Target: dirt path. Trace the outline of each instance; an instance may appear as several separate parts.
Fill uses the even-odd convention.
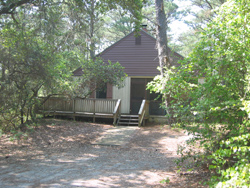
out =
[[[100,188],[121,187],[201,187],[198,182],[203,177],[197,176],[180,176],[176,171],[176,166],[174,160],[178,158],[176,152],[178,144],[183,144],[188,137],[183,133],[174,131],[167,127],[158,125],[149,127],[139,128],[133,136],[128,144],[121,146],[108,146],[92,145],[91,143],[97,139],[105,131],[113,127],[108,125],[57,120],[43,120],[37,128],[31,133],[29,139],[23,139],[19,143],[7,141],[10,139],[5,135],[0,138],[0,187],[84,187],[91,188],[96,187]],[[171,183],[165,184],[159,183],[162,179],[169,178]]]

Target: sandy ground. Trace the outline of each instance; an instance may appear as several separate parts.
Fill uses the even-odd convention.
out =
[[[3,135],[0,139],[0,188],[23,187],[88,187],[86,188],[134,187],[205,187],[198,183],[206,178],[206,174],[200,173],[185,173],[181,175],[177,171],[176,165],[174,161],[179,158],[176,153],[179,144],[184,144],[188,136],[181,132],[173,130],[167,126],[157,125],[137,128],[127,144],[119,146],[113,146],[93,145],[92,143],[96,140],[106,131],[113,127],[107,124],[99,124],[61,120],[45,119],[40,121],[38,126],[25,137],[18,141],[10,141],[10,135]],[[168,183],[160,183],[160,181],[167,178],[171,181]]]

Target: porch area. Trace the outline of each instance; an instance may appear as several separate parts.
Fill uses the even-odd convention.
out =
[[[113,125],[129,125],[140,126],[144,124],[146,119],[148,119],[149,115],[149,102],[145,100],[142,100],[141,106],[139,111],[137,115],[129,116],[131,115],[121,115],[121,99],[83,99],[79,98],[71,99],[60,97],[51,97],[45,101],[45,97],[40,99],[46,102],[39,106],[37,110],[39,114],[43,114],[45,116],[66,116],[71,118],[75,120],[76,117],[88,117],[93,118],[93,122],[95,122],[97,118],[108,118],[113,119]]]

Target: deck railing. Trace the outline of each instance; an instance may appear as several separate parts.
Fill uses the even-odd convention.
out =
[[[71,99],[60,97],[52,97],[48,99],[43,103],[43,104],[38,110],[41,112],[45,113],[60,114],[72,114],[73,117],[78,116],[88,116],[93,117],[93,121],[95,121],[95,117],[113,117],[115,122],[119,116],[120,110],[120,100],[116,99],[81,99],[79,98]]]
[[[60,97],[51,97],[44,102],[43,105],[38,108],[38,111],[43,114],[53,115],[54,116],[59,115],[70,116],[74,118],[78,116],[93,117],[93,122],[95,122],[95,118],[98,117],[109,118],[113,118],[113,124],[116,125],[117,121],[119,118],[121,114],[121,100],[119,99],[81,99],[79,98],[71,99]],[[146,120],[149,115],[149,101],[145,100],[143,100],[138,114],[139,118],[139,123],[138,121],[139,126],[140,126],[145,123],[145,118]]]
[[[121,114],[121,99],[118,99],[117,103],[116,104],[115,108],[113,112],[114,120],[113,124],[116,125],[117,121]]]
[[[147,116],[148,118],[149,112],[149,101],[145,100],[143,100],[138,114],[139,118],[139,126],[143,125],[141,124],[145,122],[144,120]]]
[[[82,112],[97,113],[112,114],[116,105],[116,104],[118,100],[110,99],[72,99],[74,100],[75,108],[74,107],[75,112]]]
[[[68,99],[60,97],[51,97],[45,101],[42,106],[41,108],[40,106],[38,110],[41,110],[49,112],[58,111],[64,111],[73,112],[73,100]],[[43,99],[42,97],[41,99]]]

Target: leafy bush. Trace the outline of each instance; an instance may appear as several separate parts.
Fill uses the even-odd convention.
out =
[[[250,134],[248,133],[236,137],[232,137],[226,140],[222,140],[220,143],[220,148],[207,157],[210,159],[212,164],[209,165],[209,169],[214,171],[222,176],[216,175],[212,177],[210,184],[212,185],[217,184],[216,188],[217,187],[244,187],[242,186],[250,187]]]
[[[180,66],[176,68],[166,69],[164,77],[156,77],[149,87],[152,91],[157,91],[172,100],[171,105],[166,108],[171,109],[172,115],[176,123],[186,129],[188,133],[193,135],[193,138],[188,142],[189,146],[199,146],[202,148],[198,151],[192,149],[182,148],[180,152],[185,160],[188,157],[192,157],[196,164],[208,168],[212,174],[210,185],[220,187],[249,187],[249,173],[250,141],[249,137],[250,87],[250,53],[249,49],[250,43],[250,27],[249,23],[250,17],[250,4],[249,0],[230,0],[222,6],[218,12],[217,17],[210,23],[202,34],[202,38],[188,58],[181,62]],[[204,78],[205,82],[202,84],[197,83],[200,78]]]

